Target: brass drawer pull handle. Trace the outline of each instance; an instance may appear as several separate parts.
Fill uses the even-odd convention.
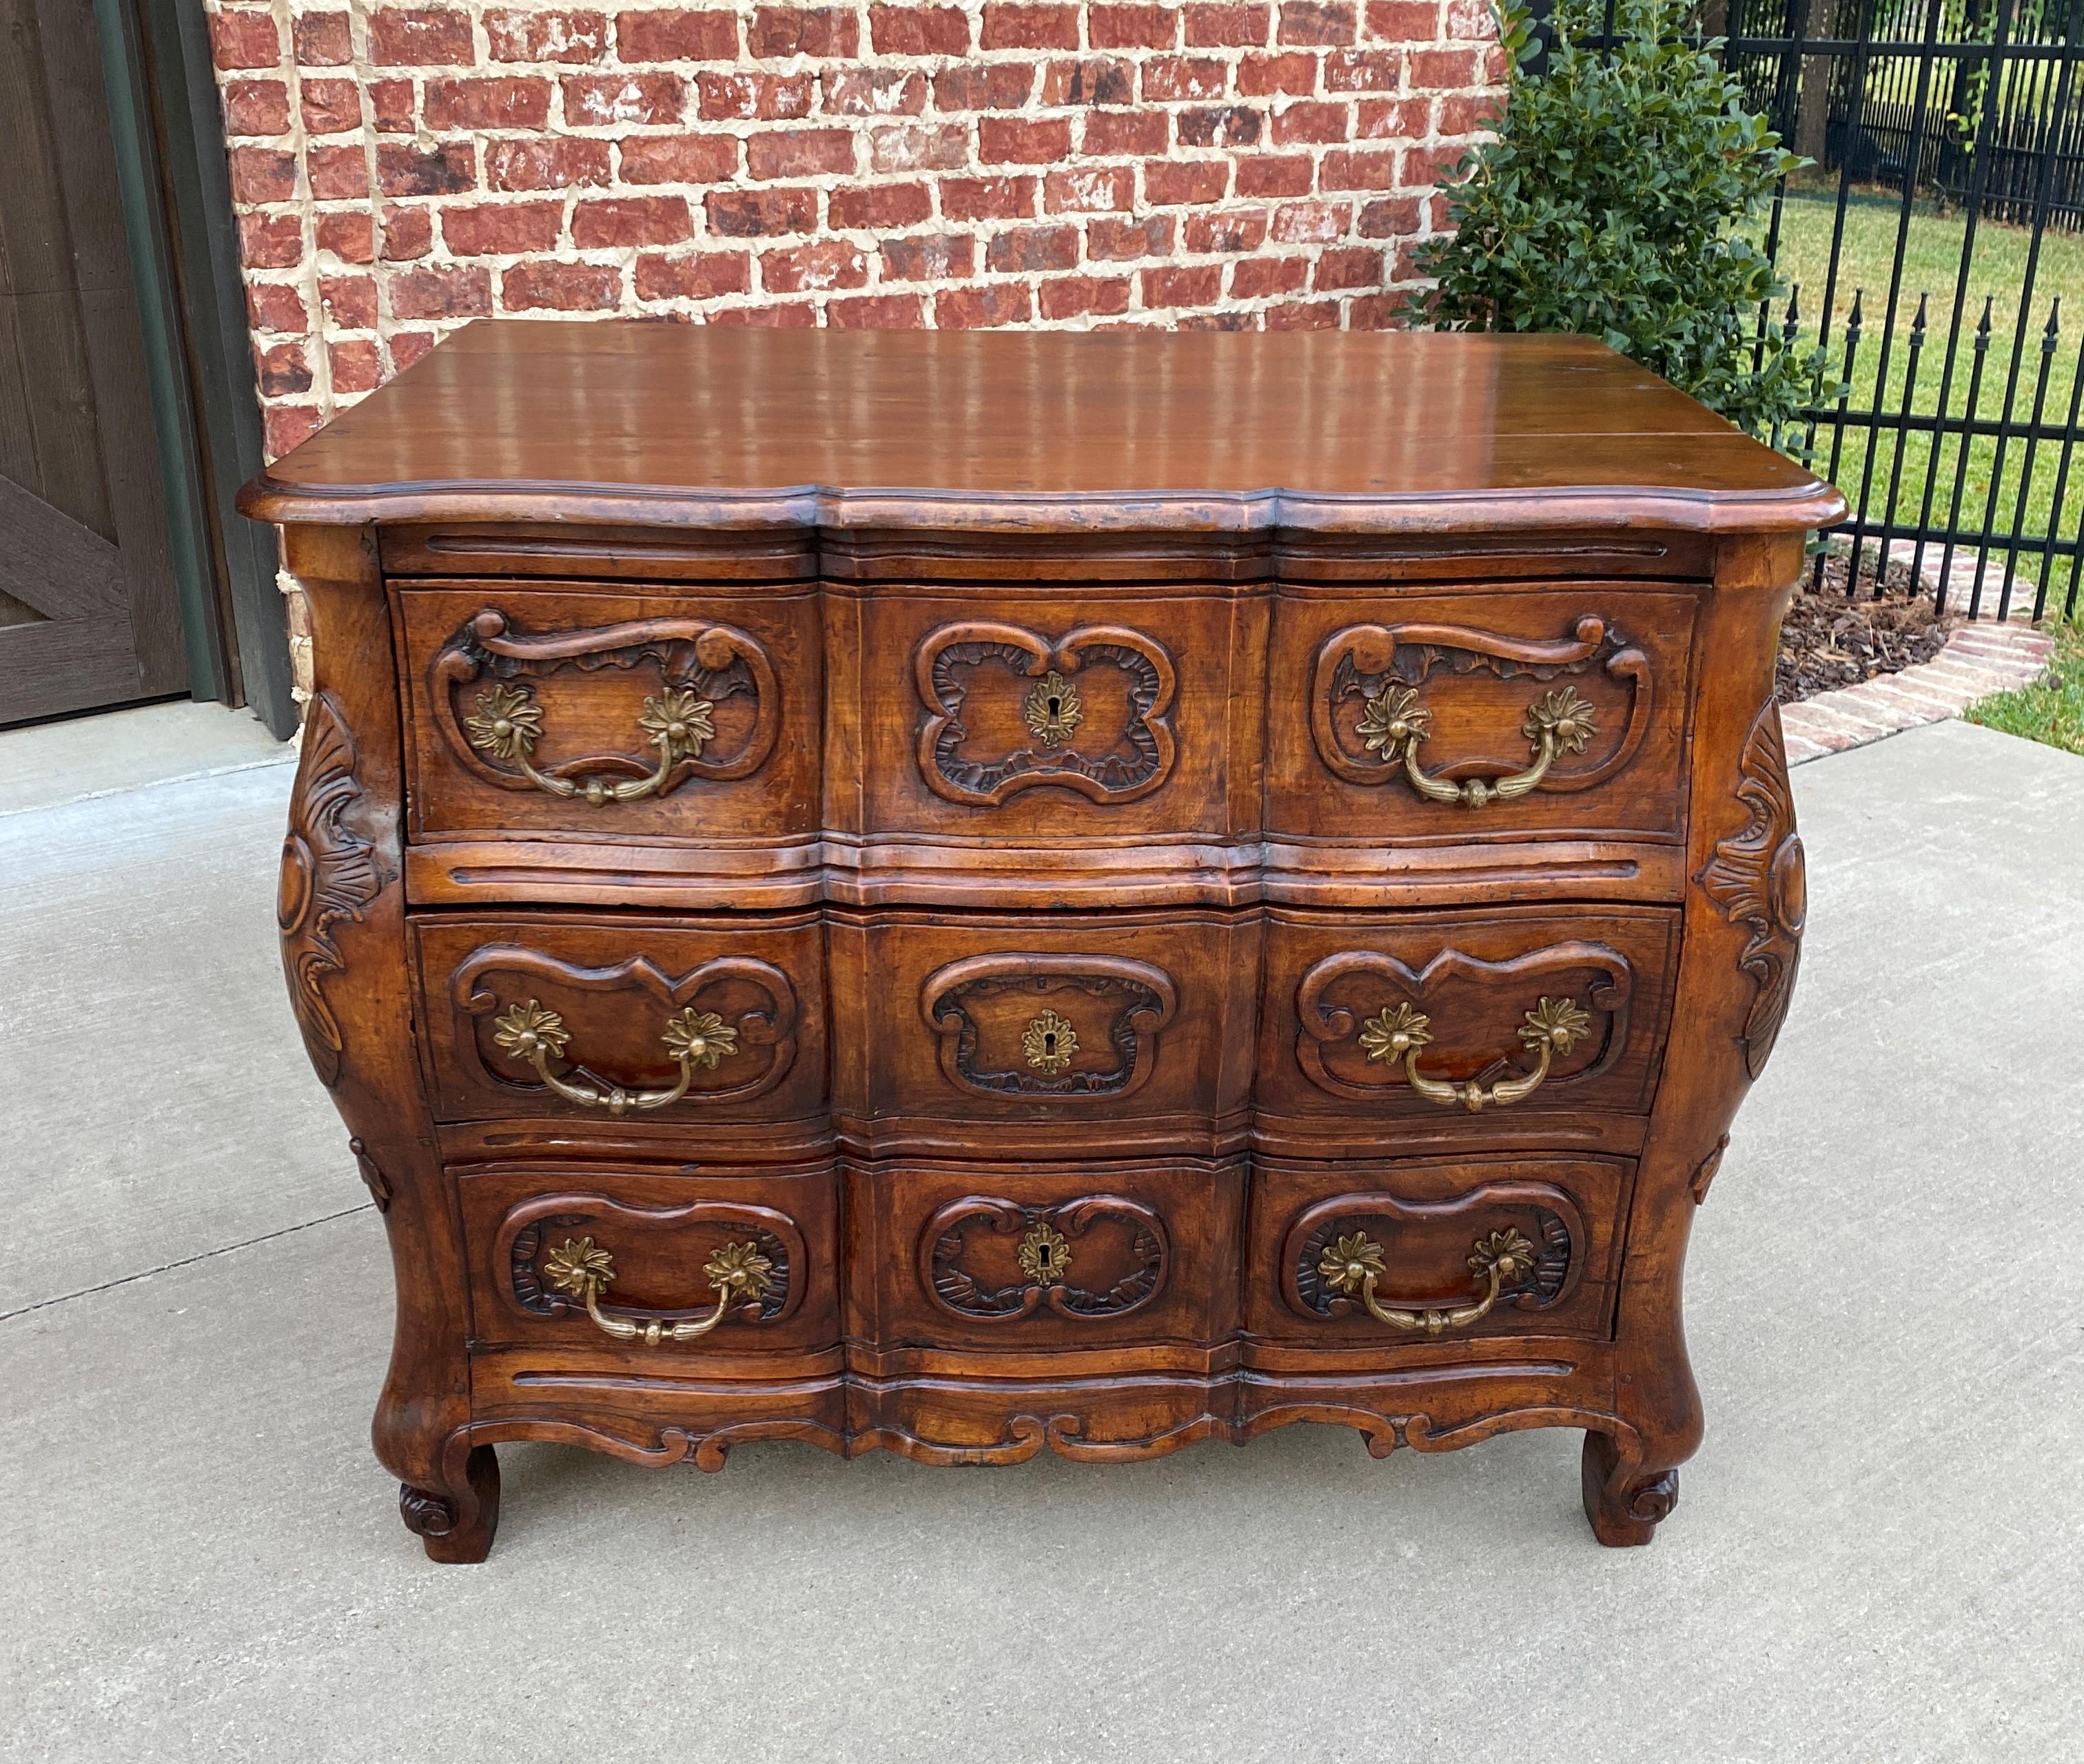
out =
[[[669,687],[646,699],[637,721],[661,757],[654,772],[642,780],[614,781],[598,776],[574,780],[544,773],[534,768],[531,757],[544,728],[544,712],[531,687],[500,684],[477,696],[478,713],[463,719],[468,740],[477,751],[513,764],[538,789],[560,798],[582,798],[592,806],[634,801],[663,793],[673,768],[684,758],[698,758],[705,742],[714,734],[714,704],[690,690]]]
[[[1430,1043],[1430,1018],[1404,1002],[1365,1022],[1358,1039],[1370,1062],[1402,1060],[1410,1086],[1425,1099],[1443,1106],[1460,1106],[1473,1114],[1490,1105],[1505,1106],[1519,1102],[1535,1090],[1548,1075],[1554,1054],[1565,1054],[1591,1030],[1591,1016],[1573,1000],[1543,998],[1527,1014],[1519,1032],[1520,1041],[1538,1054],[1535,1070],[1513,1079],[1501,1079],[1487,1088],[1472,1079],[1462,1084],[1428,1077],[1417,1069],[1419,1051]]]
[[[557,1095],[582,1107],[604,1107],[612,1115],[667,1107],[686,1095],[696,1069],[714,1070],[724,1058],[736,1055],[738,1032],[715,1013],[684,1008],[670,1018],[661,1038],[680,1064],[680,1076],[676,1085],[663,1090],[630,1090],[617,1085],[574,1081],[551,1072],[549,1060],[562,1057],[570,1036],[560,1014],[532,998],[493,1018],[494,1042],[509,1058],[532,1067],[541,1082]]]
[[[1325,1250],[1318,1270],[1329,1288],[1341,1295],[1358,1295],[1372,1318],[1392,1327],[1433,1335],[1475,1324],[1490,1312],[1499,1297],[1502,1282],[1532,1271],[1535,1259],[1533,1243],[1515,1229],[1509,1228],[1476,1241],[1468,1264],[1476,1278],[1488,1280],[1485,1296],[1473,1305],[1408,1309],[1383,1307],[1376,1298],[1376,1283],[1385,1271],[1383,1247],[1362,1232],[1340,1237]]]
[[[1535,749],[1534,761],[1526,770],[1492,780],[1472,779],[1459,783],[1428,776],[1418,766],[1418,748],[1430,737],[1432,713],[1419,704],[1417,690],[1391,683],[1365,701],[1358,732],[1368,748],[1393,764],[1400,759],[1412,787],[1430,800],[1480,808],[1493,801],[1510,800],[1528,793],[1538,786],[1560,753],[1582,753],[1596,730],[1592,706],[1569,687],[1549,692],[1528,707],[1523,732]]]
[[[553,1287],[583,1301],[587,1315],[601,1330],[621,1340],[642,1340],[646,1346],[693,1339],[714,1330],[734,1303],[763,1301],[769,1291],[773,1264],[753,1242],[726,1243],[711,1254],[704,1267],[705,1279],[718,1296],[714,1309],[702,1318],[668,1324],[659,1318],[625,1318],[607,1316],[599,1308],[599,1297],[616,1279],[611,1253],[589,1237],[567,1240],[543,1264]]]

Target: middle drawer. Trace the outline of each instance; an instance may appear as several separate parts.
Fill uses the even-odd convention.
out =
[[[813,1137],[824,1134],[829,1114],[827,996],[824,929],[818,913],[672,917],[516,912],[493,915],[421,915],[412,921],[430,1098],[436,1119],[450,1123],[516,1117],[604,1123],[629,1118],[732,1125],[798,1123]]]
[[[1679,916],[1666,908],[1519,907],[1387,913],[1313,913],[1285,908],[1004,914],[906,909],[671,916],[536,912],[418,915],[413,922],[429,1094],[445,1123],[549,1121],[582,1133],[701,1133],[706,1157],[812,1153],[837,1139],[866,1156],[1044,1160],[1259,1149],[1334,1157],[1395,1129],[1441,1141],[1564,1144],[1618,1149],[1653,1095],[1669,1013]]]
[[[1205,910],[1165,912],[1007,914],[902,912],[830,913],[828,924],[835,1017],[859,1029],[835,1040],[834,1106],[844,1136],[875,1153],[1048,1157],[1065,1150],[1128,1153],[1203,1144],[1225,1124],[1241,1128],[1250,1097],[1260,923],[1258,913]]]

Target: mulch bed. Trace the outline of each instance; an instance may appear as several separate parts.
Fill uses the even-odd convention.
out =
[[[1932,591],[1917,585],[1907,561],[1887,565],[1879,598],[1874,598],[1874,556],[1863,556],[1855,590],[1846,594],[1849,556],[1834,553],[1824,560],[1820,590],[1813,590],[1807,577],[1785,615],[1777,671],[1777,693],[1782,702],[1793,702],[1852,685],[1933,659],[1961,621],[1956,615],[1934,615]]]

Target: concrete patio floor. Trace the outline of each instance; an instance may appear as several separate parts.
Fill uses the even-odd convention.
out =
[[[0,1387],[6,1393],[0,1758],[23,1760],[921,1759],[1089,1760],[2077,1760],[2084,1738],[2084,759],[1948,723],[1802,767],[1794,782],[1812,872],[1811,924],[1794,1011],[1697,1224],[1688,1304],[1709,1429],[1675,1514],[1646,1550],[1600,1550],[1578,1511],[1576,1433],[1510,1435],[1453,1456],[1371,1461],[1347,1431],[1294,1427],[1241,1450],[1208,1445],[1144,1466],[1086,1468],[1051,1457],[985,1476],[777,1445],[740,1447],[725,1474],[650,1473],[554,1447],[503,1447],[505,1514],[492,1560],[471,1569],[427,1564],[366,1442],[390,1330],[387,1256],[328,1102],[302,1060],[273,949],[273,872],[290,772],[275,764],[0,815],[0,1189],[10,1228],[0,1283]]]

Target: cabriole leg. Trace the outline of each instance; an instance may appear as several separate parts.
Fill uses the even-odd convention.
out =
[[[282,855],[278,916],[286,978],[308,1055],[350,1132],[350,1147],[387,1231],[396,1281],[393,1354],[372,1431],[376,1457],[405,1484],[400,1511],[437,1561],[481,1561],[491,1546],[499,1483],[493,1451],[468,1447],[469,1374],[465,1250],[434,1129],[420,1100],[404,888],[403,759],[390,628],[372,531],[300,527],[288,530],[288,562],[305,589],[314,639],[315,689],[305,714],[301,757]]]

